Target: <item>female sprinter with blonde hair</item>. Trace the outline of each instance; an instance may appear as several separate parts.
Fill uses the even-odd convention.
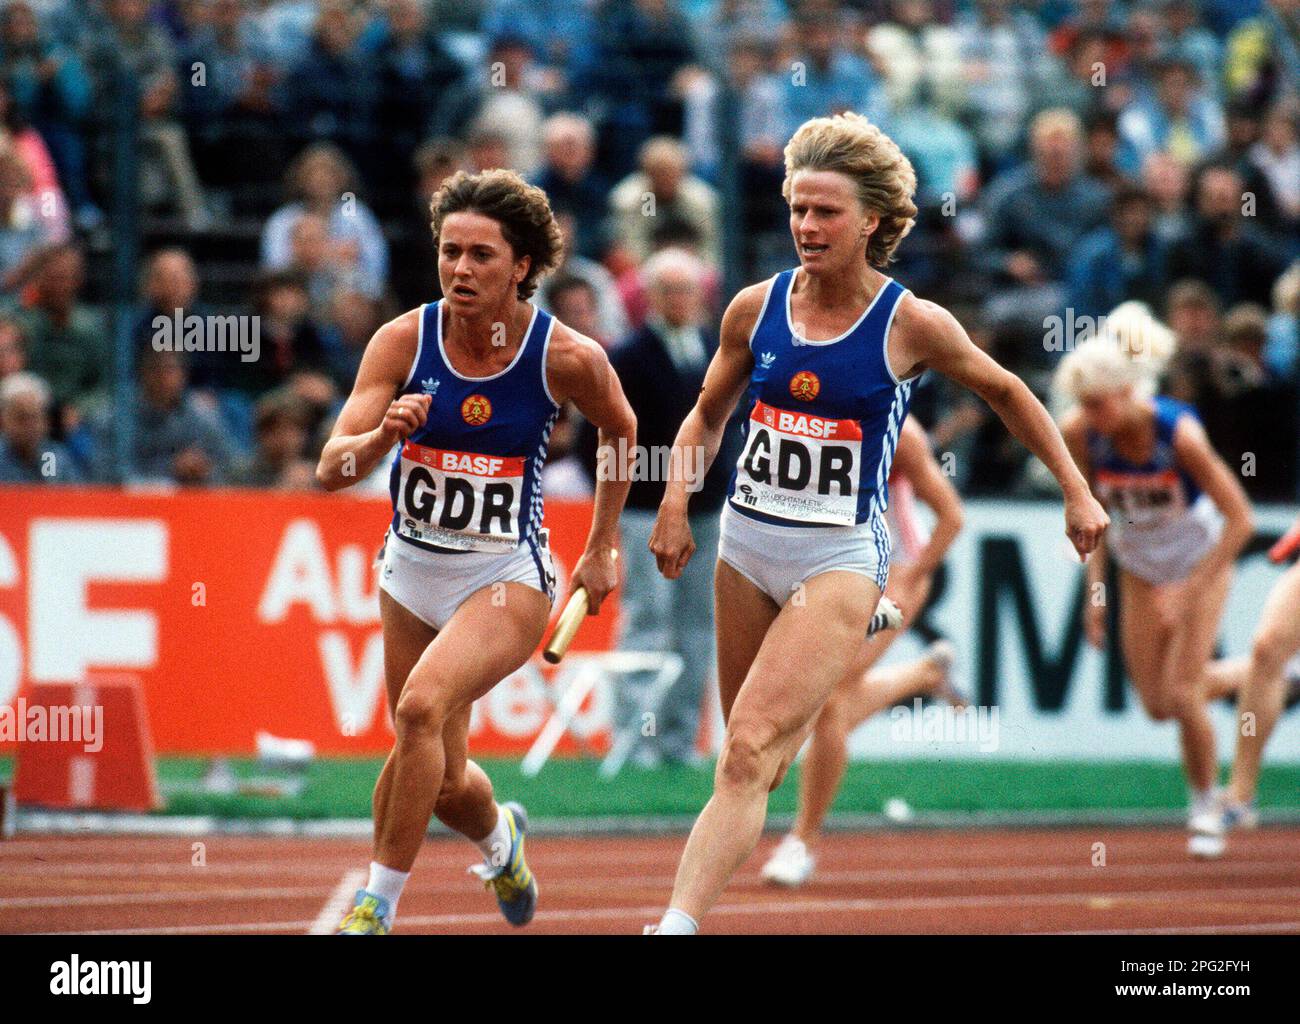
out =
[[[683,465],[686,452],[703,451],[706,465],[716,456],[726,422],[742,393],[748,392],[748,414],[724,512],[715,582],[718,677],[726,731],[711,798],[695,824],[680,863],[669,907],[653,933],[691,934],[760,838],[769,792],[779,784],[831,691],[857,660],[888,574],[887,479],[915,380],[928,368],[945,374],[983,396],[1019,440],[1043,460],[1064,489],[1066,532],[1081,556],[1093,549],[1108,520],[1073,463],[1051,417],[1024,383],[975,346],[949,312],[913,296],[881,271],[913,224],[916,175],[896,144],[862,116],[849,114],[807,120],[786,146],[784,191],[799,265],[738,293],[724,315],[720,341],[695,406],[679,429],[671,465]],[[695,549],[687,517],[687,480],[669,480],[649,544],[662,574],[676,579]]]
[[[1215,738],[1200,680],[1211,654],[1237,556],[1252,534],[1252,510],[1243,488],[1212,447],[1192,407],[1154,393],[1154,379],[1170,347],[1167,330],[1141,309],[1128,309],[1125,316],[1112,318],[1106,332],[1079,345],[1063,359],[1054,380],[1057,391],[1075,404],[1062,419],[1062,432],[1081,471],[1090,481],[1112,517],[1108,537],[1086,569],[1090,593],[1105,581],[1106,551],[1113,555],[1119,568],[1121,643],[1126,669],[1148,714],[1157,721],[1175,720],[1179,726],[1184,768],[1190,791],[1188,852],[1195,857],[1216,857],[1224,851],[1224,826],[1215,788],[1217,769]],[[1084,625],[1089,642],[1100,648],[1105,639],[1106,603],[1087,601]]]

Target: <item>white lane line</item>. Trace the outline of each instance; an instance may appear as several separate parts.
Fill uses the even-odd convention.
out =
[[[1150,928],[1116,929],[1029,933],[1037,935],[1144,935],[1209,934],[1282,934],[1300,931],[1300,920],[1275,922],[1259,922],[1217,925],[1208,925]]]
[[[1285,880],[1295,875],[1295,865],[1275,862],[1219,861],[1203,863],[1168,864],[1155,869],[1142,865],[1116,865],[1106,868],[1051,866],[1035,869],[935,870],[931,869],[818,872],[817,879],[820,884],[1023,881],[1032,879],[1063,880],[1169,877],[1184,875],[1217,881],[1235,881],[1283,875]],[[315,898],[321,886],[285,886],[281,887],[186,889],[0,897],[0,910],[50,907],[219,902],[254,898],[277,899]],[[595,891],[609,882],[608,876],[578,876],[554,878],[547,883],[548,891],[569,893]],[[412,898],[459,895],[466,891],[464,883],[450,882],[415,883],[406,888]],[[673,876],[640,876],[634,881],[634,888],[671,888]],[[348,902],[365,881],[363,871],[353,870],[339,884],[349,890],[345,893]],[[1123,898],[1124,892],[1100,888],[1090,895],[1097,898]],[[757,875],[748,871],[734,881],[749,887],[760,883]],[[12,877],[16,879],[36,874],[25,870]],[[263,874],[276,869],[268,865]],[[1199,889],[1187,891],[1198,896]]]
[[[318,899],[322,890],[321,886],[159,891],[92,894],[69,894],[54,896],[10,897],[0,898],[0,910],[49,908],[54,907],[84,907],[126,905],[186,905],[214,902],[229,902],[262,899]]]
[[[346,910],[351,906],[357,889],[362,888],[367,880],[367,873],[359,868],[346,873],[339,882],[314,921],[308,930],[308,934],[317,935],[328,935],[334,931]]]
[[[1177,898],[1191,905],[1224,897],[1276,900],[1300,898],[1300,887],[1279,888],[1227,888],[1198,890],[1194,893],[1178,890],[1158,890],[1118,893],[1009,894],[968,896],[859,899],[755,900],[751,902],[719,905],[710,911],[710,917],[778,916],[802,913],[859,913],[934,909],[996,907],[1006,905],[1046,907],[1087,903],[1102,898],[1120,903],[1167,902]],[[307,921],[183,925],[149,928],[53,933],[94,935],[161,934],[217,934],[229,932],[301,931],[309,926]],[[537,912],[537,923],[635,918],[647,921],[662,914],[663,903],[645,906],[584,908]],[[399,918],[398,931],[416,927],[448,927],[488,925],[502,921],[498,912],[430,915],[410,915]],[[1287,927],[1284,922],[1269,927]]]

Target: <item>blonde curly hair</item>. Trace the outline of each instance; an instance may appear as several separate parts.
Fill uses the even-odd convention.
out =
[[[866,261],[878,269],[889,264],[898,245],[914,225],[917,208],[912,199],[918,184],[913,166],[894,141],[861,114],[847,113],[810,119],[798,128],[784,150],[786,173],[782,188],[783,197],[790,202],[793,175],[803,170],[839,172],[853,180],[857,196],[863,207],[880,215],[879,225],[869,237],[866,248]]]

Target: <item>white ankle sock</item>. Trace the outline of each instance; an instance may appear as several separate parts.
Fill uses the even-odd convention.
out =
[[[491,833],[475,843],[482,853],[487,864],[491,867],[499,867],[504,865],[509,857],[511,846],[511,838],[509,826],[504,809],[497,805],[497,822]]]
[[[665,913],[658,927],[656,934],[661,935],[695,935],[698,931],[698,924],[690,915],[674,908],[669,908]]]
[[[386,900],[389,907],[389,923],[395,919],[398,903],[404,887],[409,877],[409,872],[401,872],[372,861],[370,865],[369,877],[365,887],[367,891]]]

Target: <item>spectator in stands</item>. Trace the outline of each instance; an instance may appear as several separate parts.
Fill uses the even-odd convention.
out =
[[[437,134],[467,139],[475,135],[489,134],[498,137],[504,151],[494,166],[508,167],[527,177],[535,175],[542,161],[542,126],[546,116],[559,100],[559,77],[536,65],[532,48],[527,40],[516,32],[508,32],[492,40],[483,73],[442,96],[437,119]]]
[[[0,381],[11,375],[24,371],[27,367],[26,342],[20,325],[9,316],[0,316]]]
[[[466,166],[467,157],[463,146],[456,139],[436,138],[423,143],[416,152],[413,160],[417,183],[410,199],[409,213],[397,222],[393,239],[390,282],[401,309],[410,309],[427,302],[437,301],[442,295],[437,269],[437,257],[430,225],[430,203],[437,190],[448,177]]]
[[[330,376],[330,360],[321,329],[311,318],[307,283],[303,277],[291,271],[279,271],[264,275],[255,288],[255,309],[260,325],[261,356],[258,360],[241,365],[242,374],[238,386],[249,395],[257,396],[287,386],[303,397],[326,407],[333,402],[337,394]]]
[[[780,109],[784,120],[781,138],[788,140],[799,126],[811,118],[849,110],[856,111],[887,127],[888,111],[887,93],[866,61],[845,47],[841,38],[837,16],[832,11],[814,8],[800,17],[796,24],[798,49],[793,68],[782,77],[782,100]]]
[[[374,62],[358,47],[359,15],[343,0],[321,0],[308,50],[290,72],[284,84],[285,106],[289,124],[299,140],[331,141],[359,162],[370,157],[376,129],[375,113],[378,96]]]
[[[1141,184],[1151,197],[1155,206],[1155,230],[1164,242],[1169,242],[1183,234],[1192,222],[1187,207],[1190,184],[1190,177],[1186,168],[1167,153],[1157,152],[1149,156],[1142,169]]]
[[[916,101],[898,109],[893,116],[891,136],[913,164],[918,179],[917,202],[921,208],[940,208],[949,200],[949,216],[957,204],[973,198],[978,187],[978,157],[973,137],[959,122],[942,114],[940,108],[930,102],[925,87],[916,91]]]
[[[18,148],[8,140],[0,139],[0,299],[15,293],[31,275],[45,247],[54,242],[55,226],[50,218],[42,217],[39,200],[32,193],[32,175]]]
[[[1035,84],[1045,76],[1051,59],[1042,29],[1030,14],[1013,8],[1009,0],[975,0],[971,10],[959,16],[954,26],[959,36],[963,80],[966,84],[966,114],[970,119],[981,154],[990,171],[1001,171],[1010,163],[1014,149],[1021,137],[1023,125]]]
[[[615,186],[609,197],[611,220],[609,231],[611,240],[626,249],[637,262],[644,260],[651,251],[651,238],[657,220],[676,216],[688,222],[699,234],[707,261],[717,264],[719,255],[718,197],[712,187],[688,172],[685,148],[675,139],[665,136],[649,140],[642,148],[640,159],[641,169],[625,178]]]
[[[48,387],[40,377],[28,372],[18,372],[5,377],[0,382],[0,484],[41,484],[52,483],[71,484],[81,482],[82,475],[71,454],[65,447],[50,439],[50,417],[51,395]]]
[[[1069,109],[1086,122],[1097,112],[1111,112],[1118,91],[1111,88],[1112,76],[1116,74],[1116,66],[1107,64],[1107,57],[1112,45],[1112,39],[1100,31],[1079,32],[1068,51],[1057,61],[1045,62],[1041,79],[1035,83],[1032,108],[1035,112],[1056,107]]]
[[[148,0],[104,0],[109,23],[106,31],[87,40],[86,62],[99,97],[112,97],[115,68],[122,63],[140,84],[140,138],[144,148],[141,170],[141,193],[147,207],[173,206],[179,210],[189,231],[205,230],[210,224],[204,194],[191,158],[188,141],[179,116],[179,87],[176,50],[163,28],[150,22]],[[113,107],[108,102],[93,107],[102,129]]]
[[[1172,243],[1169,258],[1170,279],[1192,278],[1209,283],[1226,306],[1246,301],[1267,305],[1274,282],[1288,263],[1284,253],[1244,216],[1244,186],[1239,174],[1231,165],[1211,163],[1201,170],[1196,188],[1196,214],[1185,233]]]
[[[1114,112],[1103,109],[1096,109],[1084,121],[1085,140],[1083,169],[1086,176],[1101,184],[1111,191],[1133,183],[1133,179],[1123,173],[1117,165],[1119,145],[1118,118]]]
[[[232,482],[241,486],[285,490],[313,490],[317,488],[314,472],[314,461],[307,460],[307,448],[312,422],[312,410],[302,398],[289,390],[268,393],[257,402],[255,409],[256,448],[252,457],[237,464],[232,472]]]
[[[6,85],[0,78],[0,143],[12,145],[19,154],[29,174],[30,186],[28,197],[37,215],[45,222],[48,239],[55,242],[66,240],[70,235],[67,202],[59,182],[56,167],[41,135],[26,122],[22,114],[11,101]]]
[[[603,212],[610,185],[593,168],[595,153],[595,134],[589,119],[573,113],[560,113],[551,116],[543,125],[545,159],[535,181],[547,194],[553,210],[569,212],[573,215],[575,229],[573,243],[576,254],[596,260],[603,249]]]
[[[1166,151],[1181,163],[1190,166],[1213,155],[1222,147],[1226,138],[1223,112],[1211,96],[1202,89],[1194,66],[1184,59],[1166,59],[1156,69],[1156,86],[1153,98],[1138,98],[1121,113],[1119,123],[1121,142],[1119,165],[1127,174],[1136,174],[1150,155],[1157,151]]]
[[[989,185],[983,196],[985,235],[981,262],[1006,287],[992,296],[987,311],[996,323],[1013,321],[1041,325],[1045,317],[1061,312],[1066,300],[1064,284],[1068,262],[1080,239],[1103,222],[1109,197],[1104,187],[1081,174],[1082,142],[1079,119],[1067,110],[1041,112],[1030,125],[1030,163],[1005,173]]]
[[[573,213],[561,211],[555,216],[565,241],[562,262],[551,275],[553,280],[568,277],[574,277],[586,282],[596,299],[600,335],[614,343],[628,332],[629,324],[627,312],[620,295],[617,281],[608,269],[601,263],[577,254],[573,247],[575,224]],[[543,288],[536,299],[542,309],[552,312],[548,304],[548,292]]]
[[[1226,46],[1224,76],[1231,95],[1247,97],[1262,107],[1288,93],[1294,95],[1300,80],[1300,0],[1265,0],[1257,15],[1237,24],[1229,35]]]
[[[85,282],[85,259],[76,244],[68,243],[47,252],[39,261],[28,302],[13,314],[26,339],[29,367],[49,384],[54,402],[61,408],[83,406],[105,383],[110,360],[106,327],[102,313],[80,301]]]
[[[1137,300],[1157,309],[1165,293],[1165,247],[1153,229],[1154,207],[1150,196],[1140,188],[1128,186],[1116,193],[1110,202],[1110,224],[1084,236],[1069,263],[1070,303],[1077,316],[1100,317],[1127,300]]]
[[[922,92],[933,103],[939,116],[953,116],[959,111],[965,89],[962,81],[961,45],[957,30],[937,19],[934,0],[889,0],[887,19],[869,29],[865,39],[866,51],[882,77],[891,109],[904,109],[920,103]]]
[[[277,70],[284,72],[296,66],[308,53],[318,12],[317,0],[249,0],[249,24],[250,34],[261,40]]]
[[[1294,103],[1278,103],[1265,116],[1262,137],[1249,149],[1246,160],[1257,169],[1267,181],[1273,203],[1277,208],[1281,222],[1279,226],[1288,237],[1295,239],[1300,230],[1300,141],[1297,137],[1298,106]]]
[[[24,122],[35,128],[49,151],[79,225],[90,229],[99,223],[103,215],[93,206],[87,186],[85,145],[83,135],[84,121],[92,100],[90,80],[78,55],[71,49],[41,34],[32,5],[24,0],[12,0],[0,13],[0,84]]]
[[[1300,261],[1296,261],[1276,282],[1273,292],[1273,312],[1269,319],[1267,329],[1268,339],[1265,347],[1264,360],[1271,372],[1280,378],[1300,384]]]
[[[379,304],[368,295],[341,286],[334,292],[327,309],[328,318],[323,325],[323,339],[332,370],[333,380],[345,395],[351,390],[367,344],[382,322]]]
[[[327,143],[318,143],[307,148],[291,165],[287,178],[292,201],[279,209],[268,219],[262,233],[261,254],[263,268],[270,270],[284,269],[294,265],[294,237],[300,220],[308,214],[324,220],[328,254],[321,260],[338,266],[351,277],[355,287],[376,298],[382,293],[388,270],[387,245],[378,222],[367,206],[357,197],[358,177],[354,167],[340,149]],[[319,270],[313,253],[312,266],[305,268],[312,274]]]
[[[1200,24],[1200,14],[1195,0],[1161,0],[1162,7],[1165,51],[1168,56],[1185,61],[1193,67],[1199,80],[1211,96],[1217,98],[1222,93],[1219,70],[1222,58],[1222,44],[1213,33]]]
[[[375,55],[378,78],[377,143],[386,154],[378,166],[380,191],[391,191],[387,209],[395,209],[401,203],[392,201],[394,197],[404,196],[414,184],[411,161],[417,146],[435,128],[437,112],[444,96],[464,78],[464,69],[449,52],[437,32],[431,29],[425,10],[419,0],[392,0],[386,11],[386,33]]]
[[[598,342],[607,350],[616,341],[602,330],[599,314],[599,302],[595,289],[587,279],[571,275],[552,276],[543,287],[546,308],[560,321],[577,332]]]
[[[188,73],[184,80],[184,107],[196,155],[208,184],[232,188],[250,181],[268,183],[287,159],[282,118],[272,91],[280,76],[270,50],[252,28],[243,0],[212,0],[208,24],[202,27],[185,48],[182,66]],[[250,150],[259,153],[259,160],[248,161]]]
[[[647,545],[664,489],[664,473],[647,474],[648,479],[634,479],[622,518],[625,588],[623,595],[624,626],[619,639],[619,648],[677,653],[684,661],[683,673],[657,709],[654,734],[645,739],[642,702],[655,672],[623,675],[615,690],[613,716],[615,730],[639,733],[634,762],[649,766],[662,761],[692,763],[705,682],[712,664],[712,574],[718,536],[718,513],[724,499],[728,475],[736,457],[736,433],[730,430],[708,474],[699,478],[691,498],[690,523],[698,550],[679,580],[669,581],[657,572]],[[699,389],[717,343],[716,333],[705,328],[701,282],[705,269],[696,258],[680,250],[666,249],[654,255],[644,267],[651,298],[651,313],[644,327],[611,352],[611,360],[638,420],[638,445],[653,458],[665,456]],[[590,464],[600,470],[594,433],[588,425],[583,446]],[[679,472],[690,474],[703,466],[681,466]]]
[[[547,67],[556,69],[569,78],[581,73],[594,62],[594,4],[581,0],[490,0],[482,17],[481,30],[490,40],[514,33],[526,40],[537,57]]]
[[[150,347],[141,352],[136,406],[119,414],[129,417],[132,442],[131,461],[122,473],[127,481],[147,483],[171,482],[183,485],[209,485],[224,483],[238,454],[218,417],[189,390],[186,362],[182,353]],[[98,443],[97,469],[107,479],[115,474],[110,459],[111,416],[97,413],[94,425]]]
[[[594,30],[594,60],[573,90],[576,95],[592,94],[605,106],[604,145],[608,162],[601,169],[613,178],[628,174],[643,143],[654,135],[680,132],[682,113],[680,100],[672,87],[682,69],[698,62],[691,26],[671,0],[633,0],[629,2],[603,4],[596,10]]]
[[[188,315],[206,317],[214,312],[199,300],[199,274],[193,259],[187,251],[178,247],[170,247],[155,252],[147,259],[141,282],[141,312],[138,317],[135,333],[137,353],[150,345],[156,332],[155,321],[160,316],[172,321],[179,309],[182,318]],[[191,385],[202,388],[227,386],[236,371],[230,353],[200,351],[189,353],[189,370]]]

